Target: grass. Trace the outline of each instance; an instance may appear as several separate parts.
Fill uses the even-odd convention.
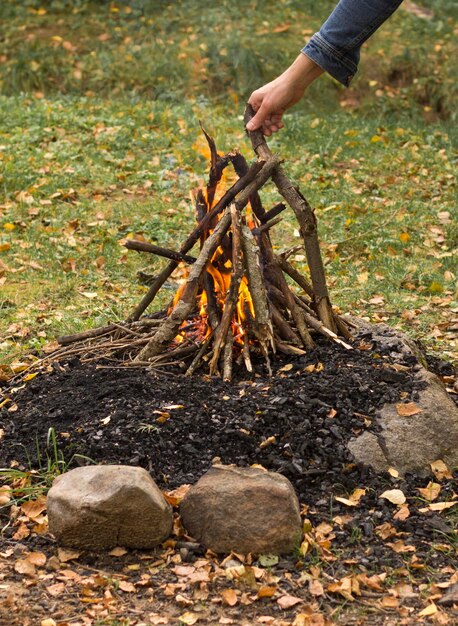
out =
[[[198,123],[202,119],[222,152],[239,146],[248,157],[252,154],[242,129],[243,102],[253,87],[280,72],[326,15],[332,4],[287,0],[275,4],[254,0],[245,7],[240,21],[241,2],[199,3],[190,0],[174,3],[141,1],[105,3],[59,0],[44,4],[30,0],[24,3],[2,2],[2,49],[0,112],[0,349],[4,370],[50,343],[55,336],[124,318],[145,292],[134,276],[139,269],[154,274],[162,262],[125,251],[118,241],[133,234],[176,249],[194,221],[189,191],[204,181],[207,164],[200,150],[202,139]],[[456,359],[456,339],[451,331],[458,307],[456,285],[457,220],[455,214],[453,78],[452,45],[454,3],[444,1],[432,4],[435,16],[427,22],[401,9],[371,41],[359,76],[349,92],[325,77],[313,86],[301,105],[287,117],[287,128],[270,142],[316,209],[333,302],[342,309],[401,327],[447,358]],[[291,215],[275,229],[278,248],[288,247],[298,241]],[[271,187],[263,196],[267,207],[277,199]],[[304,268],[300,254],[294,262]]]

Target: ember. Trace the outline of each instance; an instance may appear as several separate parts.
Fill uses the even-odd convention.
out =
[[[250,167],[239,151],[220,155],[212,138],[202,128],[210,153],[210,168],[208,185],[194,194],[197,225],[177,251],[129,239],[125,244],[128,249],[156,254],[169,259],[168,263],[155,279],[149,290],[123,326],[116,324],[89,332],[58,338],[63,346],[79,341],[82,346],[75,350],[90,360],[104,356],[114,357],[128,365],[161,367],[180,362],[189,376],[202,367],[211,375],[222,375],[227,381],[232,378],[233,362],[243,364],[249,372],[253,371],[252,357],[260,355],[271,373],[270,357],[277,352],[299,356],[314,346],[313,334],[318,333],[350,349],[345,340],[351,338],[347,325],[331,308],[318,241],[315,215],[306,199],[287,177],[280,164],[279,158],[270,151],[261,132],[250,133],[250,139],[258,158]],[[310,281],[295,269],[288,260],[301,246],[276,255],[269,232],[279,222],[286,205],[281,202],[266,212],[258,192],[271,179],[296,216],[310,273]],[[149,317],[142,316],[165,282],[183,263],[182,281],[169,307]],[[231,165],[238,179],[227,189],[227,166]],[[299,296],[290,286],[289,278],[304,292]],[[188,254],[199,241],[200,249],[198,256]],[[249,106],[246,116],[247,120],[252,114]]]

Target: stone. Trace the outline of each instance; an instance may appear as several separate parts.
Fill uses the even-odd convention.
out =
[[[251,552],[257,554],[281,554],[293,552],[300,544],[302,529],[298,499],[290,482],[283,475],[254,468],[243,468],[232,466],[214,465],[187,493],[180,506],[180,512],[183,524],[188,533],[203,545],[217,553],[228,553],[232,551],[245,554]]]
[[[49,527],[60,545],[89,550],[105,550],[120,546],[141,549],[149,549],[159,544],[169,536],[173,521],[173,513],[172,509],[147,471],[139,467],[116,465],[101,465],[76,468],[56,478],[48,494],[48,511]]]
[[[415,376],[426,385],[415,402],[422,411],[409,417],[399,416],[395,404],[386,404],[377,414],[376,419],[381,431],[376,433],[366,432],[349,442],[348,447],[357,462],[373,468],[378,472],[386,471],[390,467],[397,469],[401,475],[410,472],[423,476],[431,473],[430,463],[441,459],[451,468],[458,465],[458,409],[449,396],[440,379],[434,374],[420,367]]]

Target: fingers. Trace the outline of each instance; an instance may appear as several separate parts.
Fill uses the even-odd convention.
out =
[[[251,102],[249,101],[253,108],[256,112],[255,116],[248,122],[246,126],[247,130],[252,131],[256,130],[262,127],[264,128],[264,124],[266,120],[270,115],[269,108],[264,101],[257,109],[256,105],[257,104],[255,101]]]

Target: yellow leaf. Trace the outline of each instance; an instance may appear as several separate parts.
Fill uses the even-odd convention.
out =
[[[38,374],[38,372],[34,373],[31,373],[25,376],[23,380],[25,382],[27,382],[34,379]]]
[[[382,140],[381,136],[377,135],[373,135],[371,138],[371,143],[375,143],[380,141]]]
[[[453,478],[452,474],[446,464],[441,460],[437,460],[430,464],[432,470],[438,480],[442,480],[444,478],[451,479]]]
[[[293,365],[291,364],[287,364],[285,365],[278,370],[281,372],[287,372],[292,370],[293,369]]]
[[[378,497],[386,499],[393,504],[400,505],[406,503],[406,498],[403,492],[399,489],[394,489],[392,490],[388,490],[383,493]]]
[[[130,582],[124,580],[120,580],[118,585],[121,590],[128,593],[132,593],[136,591],[135,585]]]
[[[434,511],[442,511],[452,507],[457,504],[458,504],[458,501],[449,502],[451,501],[447,502],[438,502],[429,504],[428,509]],[[419,510],[423,512],[423,508]]]
[[[437,498],[441,490],[441,486],[437,483],[430,481],[425,488],[417,488],[422,497],[431,502]]]
[[[417,414],[423,411],[421,408],[413,402],[409,402],[407,403],[400,403],[396,404],[396,410],[399,416],[404,416],[409,417]]]
[[[399,471],[394,468],[390,467],[388,470],[388,473],[393,477],[398,478],[399,476]]]
[[[433,603],[431,603],[431,604],[421,611],[418,614],[419,617],[425,617],[433,615],[438,612],[437,606]]]
[[[262,598],[271,597],[275,594],[277,589],[276,586],[261,586],[257,594],[258,598]]]
[[[226,589],[221,592],[221,596],[225,604],[229,605],[230,606],[234,606],[237,604],[238,600],[236,592],[234,589]]]
[[[431,293],[441,293],[444,291],[444,287],[439,283],[436,281],[432,281],[430,285],[428,287],[428,291]]]
[[[402,232],[399,236],[400,239],[402,243],[406,243],[410,240],[410,236],[409,233],[405,232]]]
[[[196,623],[199,619],[199,616],[196,614],[188,611],[184,613],[178,618],[182,624],[186,624],[187,626],[191,626]]]
[[[347,506],[353,507],[358,505],[358,502],[342,497],[335,497],[335,500]]]
[[[15,230],[16,227],[15,224],[7,222],[3,225],[3,229],[7,231],[11,231]]]
[[[304,601],[300,598],[290,595],[283,595],[277,600],[277,604],[283,609],[287,609],[292,607]]]
[[[3,252],[9,250],[11,248],[11,244],[9,243],[0,243],[0,252]]]

